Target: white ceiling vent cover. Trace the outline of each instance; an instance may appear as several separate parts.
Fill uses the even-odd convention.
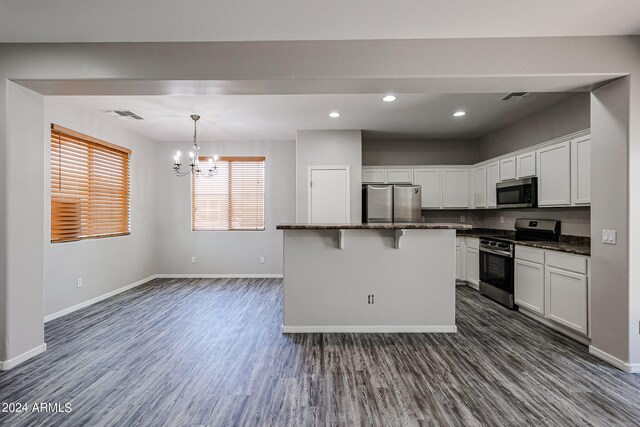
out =
[[[513,99],[517,100],[520,99],[530,96],[532,94],[529,92],[513,92],[501,98],[502,101],[505,101]]]
[[[140,120],[144,120],[143,118],[129,110],[104,110],[105,113],[117,118],[130,119]]]

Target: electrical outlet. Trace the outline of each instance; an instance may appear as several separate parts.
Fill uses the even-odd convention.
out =
[[[465,219],[465,215],[461,215],[460,218],[460,222],[464,223],[466,218]]]
[[[260,256],[260,260],[259,258],[261,264],[264,264],[265,262],[265,258],[263,255],[261,258]]]
[[[504,223],[504,216],[501,215],[499,219],[500,223]]]
[[[368,294],[368,304],[374,304],[375,302],[375,296],[374,294],[370,294],[369,296]]]
[[[191,263],[196,263],[196,257],[194,256],[195,257],[191,257]]]
[[[83,280],[82,278],[78,278],[77,281],[77,287],[79,288],[83,287]]]

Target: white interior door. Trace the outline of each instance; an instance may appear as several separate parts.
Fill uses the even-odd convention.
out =
[[[309,167],[309,212],[308,217],[309,223],[339,223],[346,224],[350,222],[350,210],[349,171],[347,166],[340,166],[338,167]]]

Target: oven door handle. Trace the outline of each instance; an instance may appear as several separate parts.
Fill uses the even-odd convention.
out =
[[[512,256],[511,252],[509,251],[500,251],[492,249],[481,247],[479,249],[480,251],[489,253],[504,257],[511,258]]]

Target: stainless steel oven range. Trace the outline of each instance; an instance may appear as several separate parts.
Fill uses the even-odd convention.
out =
[[[558,241],[560,234],[560,222],[555,220],[537,219],[517,219],[515,226],[515,240],[504,236],[481,236],[479,245],[480,261],[479,273],[480,285],[480,293],[512,309],[517,309],[514,300],[514,269],[515,245],[517,241]]]

